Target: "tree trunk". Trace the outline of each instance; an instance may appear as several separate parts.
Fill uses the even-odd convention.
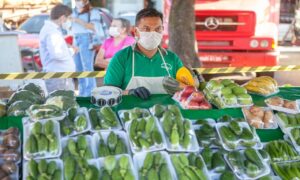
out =
[[[178,55],[186,66],[191,67],[199,67],[200,63],[197,54],[195,50],[195,23],[194,4],[195,0],[172,0],[172,4],[171,9],[169,23],[169,48]]]

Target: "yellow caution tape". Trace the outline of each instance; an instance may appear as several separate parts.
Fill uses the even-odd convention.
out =
[[[105,73],[105,71],[94,71],[90,72],[58,72],[46,73],[40,72],[22,73],[18,73],[0,74],[0,79],[3,80],[26,79],[43,79],[64,78],[80,78],[95,77],[97,78],[104,77]],[[235,73],[256,72],[265,72],[286,71],[295,71],[300,70],[300,65],[289,65],[287,66],[270,66],[248,67],[234,67],[212,68],[194,68],[201,74],[216,74]]]

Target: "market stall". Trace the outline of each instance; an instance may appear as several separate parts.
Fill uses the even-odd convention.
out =
[[[6,175],[10,172],[10,179],[17,179],[18,175],[24,179],[35,179],[35,176],[42,176],[46,179],[72,179],[78,176],[84,179],[102,179],[119,176],[123,179],[141,179],[145,176],[149,179],[183,179],[187,178],[196,179],[258,179],[263,177],[288,179],[292,177],[298,177],[299,169],[298,135],[298,121],[291,125],[289,121],[284,121],[285,115],[292,118],[292,114],[288,114],[278,111],[274,111],[274,122],[276,126],[266,128],[262,127],[256,129],[251,126],[242,107],[218,109],[214,106],[210,109],[197,110],[185,109],[175,110],[181,105],[169,95],[152,95],[150,99],[145,101],[132,96],[123,96],[121,103],[112,108],[99,108],[91,103],[91,98],[76,97],[77,106],[70,101],[66,104],[62,103],[73,98],[58,98],[54,95],[46,99],[46,103],[27,109],[28,118],[21,116],[6,116],[0,118],[0,129],[4,131],[12,127],[18,128],[22,144],[17,151],[21,152],[20,158],[15,161],[18,171],[14,169],[4,170]],[[300,87],[281,87],[278,93],[274,95],[286,100],[297,100],[300,96]],[[254,105],[266,107],[266,99],[270,99],[270,96],[251,94]],[[41,136],[50,143],[45,149],[39,147]],[[45,105],[52,113],[40,115],[35,110],[46,110]],[[62,111],[49,106],[59,101]],[[37,149],[32,148],[35,143],[29,142],[35,137],[37,141]],[[53,170],[44,170],[38,166],[48,167],[53,166]],[[223,134],[231,133],[233,128],[233,135],[228,136]],[[0,158],[0,165],[3,159],[5,152]],[[67,116],[68,120],[61,118],[59,116]],[[242,158],[246,162],[237,162]],[[156,160],[151,163],[151,158]],[[167,118],[169,113],[170,119]]]

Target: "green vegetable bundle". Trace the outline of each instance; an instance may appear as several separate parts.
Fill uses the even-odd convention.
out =
[[[120,126],[119,121],[117,117],[115,112],[113,111],[111,107],[106,106],[104,107],[103,107],[99,110],[93,109],[93,108],[89,110],[89,112],[92,128],[94,130],[110,129],[119,127]]]
[[[62,135],[64,135],[64,136],[76,134],[86,131],[88,127],[88,120],[84,113],[80,113],[79,110],[79,109],[73,107],[73,108],[68,109],[67,114],[67,115],[63,120],[59,121],[60,123],[60,127]]]
[[[163,153],[157,152],[156,153],[150,152],[151,153],[147,153],[142,164],[144,164],[140,167],[139,172],[139,177],[140,179],[157,180],[172,180],[172,178],[171,173],[165,158]]]
[[[33,124],[32,123],[31,133],[28,138],[25,142],[25,148],[24,150],[25,154],[31,157],[32,156],[36,153],[43,153],[44,155],[48,153],[53,154],[57,154],[59,151],[60,145],[60,141],[57,132],[55,132],[55,125],[54,121],[50,120],[49,120],[44,123],[44,126],[41,122],[37,122]]]
[[[27,173],[26,180],[47,180],[51,179],[56,180],[62,180],[62,170],[58,162],[54,160],[49,160],[48,162],[44,159],[43,159],[38,162],[34,160],[32,160],[28,161],[27,166]]]
[[[111,131],[108,136],[107,139],[106,144],[101,134],[99,133],[100,138],[98,146],[98,157],[103,157],[111,155],[125,154],[129,153],[125,142],[121,137],[112,131]]]
[[[155,118],[152,116],[148,116],[150,117],[140,119],[136,119],[132,120],[128,128],[129,134],[129,139],[132,143],[134,145],[134,149],[138,151],[142,150],[143,148],[148,149],[153,146],[162,147],[163,145],[163,137],[157,126]]]

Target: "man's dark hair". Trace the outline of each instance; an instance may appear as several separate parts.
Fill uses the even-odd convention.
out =
[[[57,4],[51,11],[50,15],[50,19],[52,20],[56,20],[60,18],[61,16],[65,15],[66,17],[70,15],[72,12],[71,8],[68,7],[68,6],[61,4]]]
[[[163,22],[163,14],[155,9],[153,8],[145,8],[147,9],[143,9],[137,13],[136,17],[136,21],[135,22],[137,26],[139,22],[142,18],[149,17],[159,17]]]
[[[124,18],[114,18],[114,20],[117,20],[121,22],[122,28],[125,28],[127,33],[129,33],[130,29],[130,21]]]

